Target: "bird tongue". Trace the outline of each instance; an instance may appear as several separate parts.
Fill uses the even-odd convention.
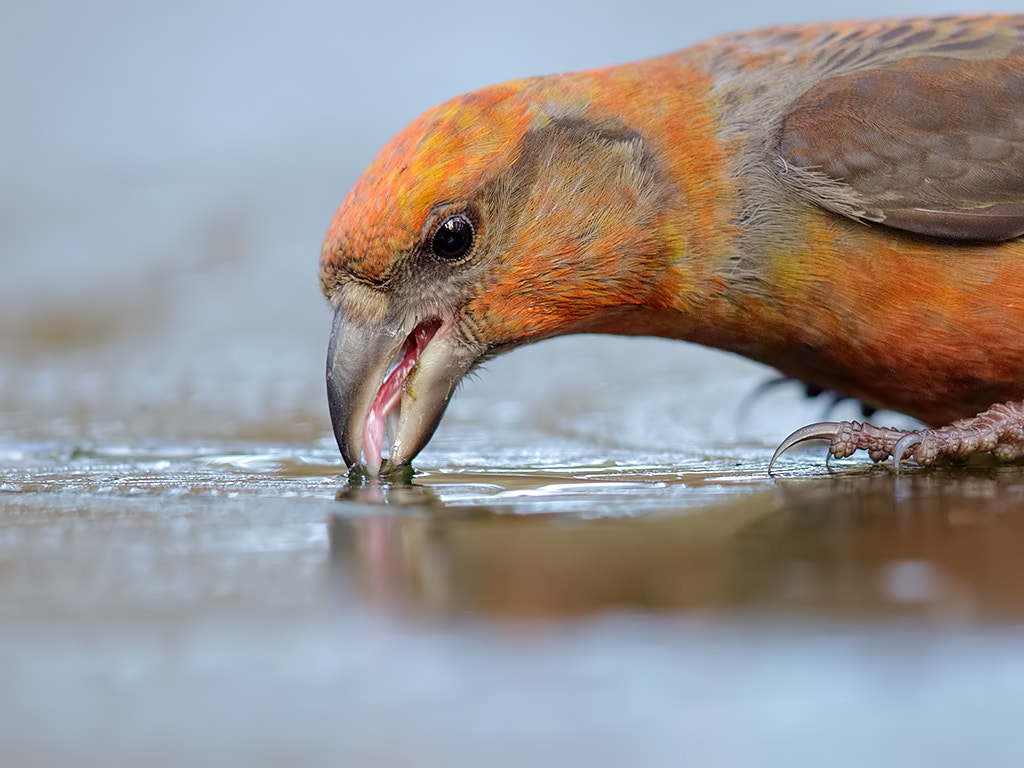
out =
[[[366,467],[370,475],[377,475],[381,469],[383,438],[385,421],[388,415],[400,401],[404,383],[415,366],[423,350],[433,337],[440,326],[440,320],[433,318],[419,324],[404,342],[396,364],[385,378],[377,393],[364,423],[363,436],[363,450]]]

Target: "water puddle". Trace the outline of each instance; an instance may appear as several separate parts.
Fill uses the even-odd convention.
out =
[[[721,744],[706,733],[742,713],[745,737],[733,751],[739,764],[755,763],[764,745],[801,738],[808,753],[794,765],[816,765],[838,742],[854,744],[850,721],[891,753],[939,764],[967,738],[974,754],[1003,755],[1016,730],[1016,706],[1024,681],[1019,651],[1024,610],[1024,475],[1018,467],[905,472],[842,461],[831,474],[812,462],[785,478],[767,479],[760,461],[691,458],[673,463],[551,454],[537,464],[517,464],[496,450],[492,467],[425,461],[410,481],[347,481],[327,441],[313,445],[214,443],[152,447],[9,445],[0,472],[0,651],[5,683],[0,702],[0,738],[19,763],[180,764],[226,753],[256,765],[268,750],[314,762],[422,764],[426,753],[448,765],[515,764],[568,751],[597,766],[618,764],[607,756],[632,753],[638,731],[658,755],[673,755],[678,738],[711,760]],[[397,721],[405,724],[398,749],[385,736]],[[516,760],[487,758],[496,745]],[[886,742],[896,721],[901,738]]]

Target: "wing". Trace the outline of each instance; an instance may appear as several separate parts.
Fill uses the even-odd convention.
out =
[[[1014,26],[1009,47],[1006,36],[992,35],[989,56],[984,49],[985,40],[974,40],[969,58],[951,44],[947,50],[936,40],[925,51],[913,50],[908,58],[821,80],[791,103],[781,127],[778,148],[784,167],[783,179],[800,195],[838,213],[921,234],[958,240],[997,241],[1024,236],[1024,39]]]

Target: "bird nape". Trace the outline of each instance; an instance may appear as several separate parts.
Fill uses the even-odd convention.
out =
[[[460,379],[482,360],[537,340],[581,332],[669,337],[720,348],[763,362],[810,387],[914,416],[933,429],[905,432],[851,422],[812,425],[791,435],[779,452],[802,440],[824,437],[837,457],[864,448],[874,460],[913,458],[918,464],[987,450],[1005,459],[1024,455],[1024,191],[1024,16],[992,15],[778,27],[717,38],[673,54],[632,64],[510,82],[454,98],[416,119],[384,147],[340,206],[330,226],[321,256],[321,285],[335,312],[326,373],[331,417],[344,462],[379,473],[386,414],[400,410],[386,470],[408,464],[430,440]]]

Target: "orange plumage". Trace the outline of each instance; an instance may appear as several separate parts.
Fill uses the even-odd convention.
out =
[[[678,53],[633,64],[505,83],[454,99],[418,118],[384,148],[338,210],[324,243],[320,280],[337,313],[327,374],[336,434],[348,465],[379,437],[365,425],[388,409],[379,387],[394,359],[406,359],[409,378],[387,385],[401,390],[401,417],[390,463],[407,463],[430,437],[460,377],[484,358],[550,336],[579,332],[666,336],[722,348],[774,366],[789,377],[938,425],[1024,394],[1024,179],[1024,16],[985,16],[777,28],[721,37]],[[373,471],[381,459],[364,457]]]

